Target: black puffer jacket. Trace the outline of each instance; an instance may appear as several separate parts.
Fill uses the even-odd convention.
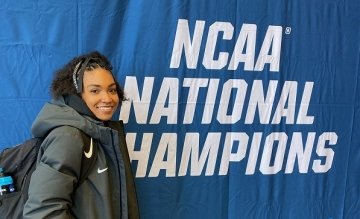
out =
[[[43,154],[39,156],[36,169],[32,176],[29,189],[29,197],[24,209],[24,218],[84,218],[88,219],[95,218],[139,218],[139,215],[134,182],[131,170],[128,152],[125,140],[123,126],[121,121],[115,121],[105,124],[94,119],[90,116],[83,115],[69,106],[62,99],[45,104],[34,123],[32,129],[33,135],[37,137],[46,137],[41,147]],[[82,157],[84,152],[81,131],[94,139],[97,143],[96,163],[85,181],[77,185],[80,175]],[[92,155],[89,150],[88,155]]]

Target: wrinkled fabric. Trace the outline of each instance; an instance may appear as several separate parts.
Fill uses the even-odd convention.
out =
[[[29,198],[24,209],[24,218],[43,218],[47,217],[58,218],[138,218],[138,213],[129,213],[128,208],[137,210],[136,196],[133,181],[127,152],[123,149],[126,145],[125,141],[118,139],[125,136],[120,136],[119,132],[123,132],[121,125],[116,126],[116,129],[104,126],[101,122],[86,116],[82,116],[72,108],[66,105],[61,99],[45,105],[34,122],[32,128],[33,135],[39,137],[46,137],[41,147],[36,169],[32,176],[29,191]],[[95,140],[98,148],[96,163],[85,181],[77,185],[80,175],[82,157],[84,152],[80,130]],[[132,188],[131,192],[133,203],[128,203],[128,186]],[[132,178],[127,181],[126,177]]]

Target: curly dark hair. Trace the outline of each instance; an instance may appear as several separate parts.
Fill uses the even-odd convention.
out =
[[[73,58],[71,61],[55,72],[54,78],[51,85],[51,93],[52,97],[56,99],[62,96],[67,95],[79,95],[79,93],[73,79],[73,73],[78,71],[85,70],[92,70],[98,68],[102,68],[107,70],[112,73],[112,67],[110,62],[105,56],[101,54],[97,51],[92,51],[92,52]],[[122,88],[119,84],[116,78],[113,76],[115,82],[120,103],[125,99],[124,93]],[[82,84],[82,77],[80,81]],[[87,66],[81,66],[85,64]],[[82,88],[82,85],[79,87]]]

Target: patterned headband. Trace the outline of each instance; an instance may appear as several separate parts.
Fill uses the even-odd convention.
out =
[[[84,60],[82,60],[78,63],[76,65],[74,69],[72,77],[74,86],[75,86],[77,93],[81,93],[82,92],[83,78],[84,73],[87,66],[89,62],[89,61],[93,58],[89,57]]]

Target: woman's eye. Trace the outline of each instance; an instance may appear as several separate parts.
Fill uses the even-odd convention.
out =
[[[112,94],[116,94],[117,92],[117,90],[115,89],[111,89],[108,91]]]
[[[99,91],[95,89],[91,90],[90,89],[90,93],[96,94],[100,92]]]

